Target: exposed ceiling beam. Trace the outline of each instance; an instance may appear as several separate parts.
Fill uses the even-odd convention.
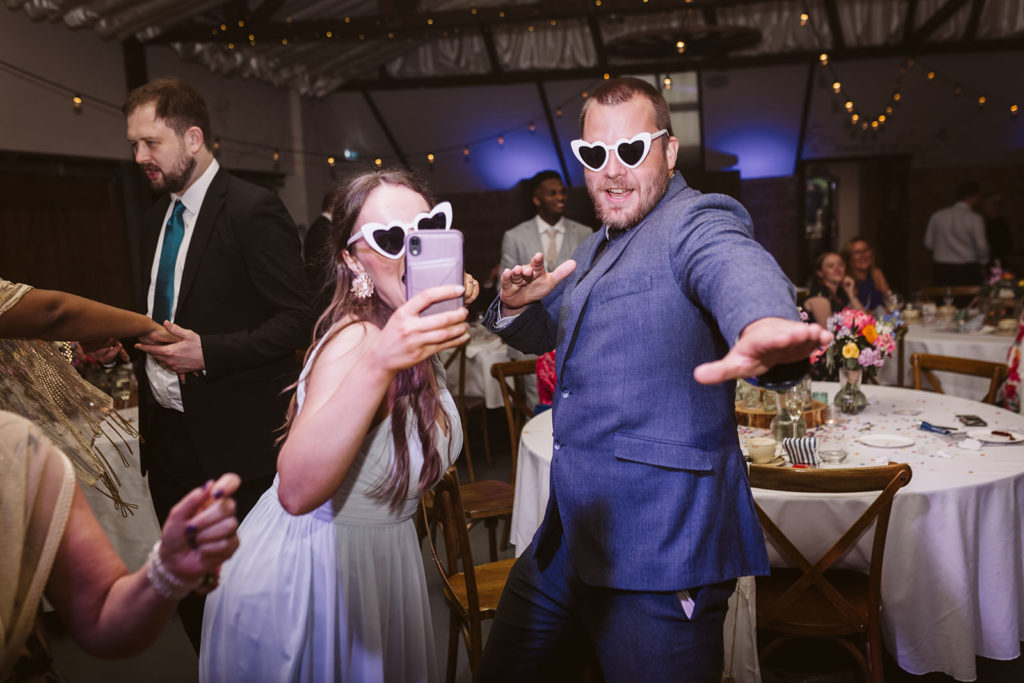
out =
[[[598,67],[603,71],[608,68],[608,59],[599,19],[594,15],[588,16],[588,26],[598,63]]]
[[[256,24],[269,22],[284,3],[284,0],[263,0],[265,1],[253,10],[248,18],[249,22]]]
[[[652,0],[644,4],[631,0],[602,0],[600,7],[591,0],[560,0],[556,2],[546,2],[431,12],[408,12],[288,22],[247,22],[244,27],[238,27],[235,21],[225,21],[226,31],[205,23],[172,28],[148,41],[154,43],[179,42],[229,42],[244,43],[251,32],[258,40],[289,41],[329,40],[344,41],[410,38],[420,40],[441,37],[444,32],[459,32],[479,29],[482,25],[513,26],[588,17],[653,16],[667,11],[717,8],[763,3],[764,0]]]
[[[825,0],[825,7],[827,20],[832,39],[832,51],[845,49],[845,41],[840,18],[835,0]]]
[[[918,0],[908,0],[904,17],[902,41],[907,44],[911,42],[913,35]]]
[[[947,2],[941,7],[926,21],[922,25],[911,37],[911,41],[915,43],[927,40],[933,33],[950,19],[967,4],[968,0],[947,0]]]
[[[490,64],[491,68],[491,75],[499,75],[503,73],[502,66],[497,51],[492,33],[489,27],[483,26],[481,29],[481,33]]]
[[[713,7],[707,7],[702,10],[703,17],[706,24],[710,26],[718,26],[718,17],[716,9]]]
[[[409,162],[376,104],[371,95],[368,91],[363,90],[362,93],[364,99],[373,116],[392,149],[393,152],[400,162],[405,168],[410,169]]]
[[[491,74],[398,79],[349,81],[338,90],[377,89],[410,89],[426,87],[449,87],[519,83],[542,81],[601,79],[604,72],[596,67],[586,68],[505,72],[499,76]],[[698,57],[682,57],[669,60],[640,62],[626,66],[612,65],[609,71],[614,75],[624,74],[676,72],[701,69],[727,69],[801,63],[818,60],[819,50],[766,55]],[[920,56],[931,54],[949,54],[1011,51],[1024,49],[1024,36],[1009,39],[963,42],[938,42],[915,45],[911,53],[904,44],[870,47],[847,48],[840,51],[830,50],[830,60],[834,62],[874,58]]]
[[[974,40],[976,36],[981,13],[985,5],[985,0],[972,0],[970,15],[962,37],[965,40]]]

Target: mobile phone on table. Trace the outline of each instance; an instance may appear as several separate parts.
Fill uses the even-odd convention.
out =
[[[463,252],[463,235],[459,230],[448,230],[418,230],[408,233],[405,238],[405,280],[407,300],[427,289],[443,285],[464,285]],[[463,306],[462,296],[433,304],[421,312],[421,316],[456,310]]]
[[[976,415],[956,415],[957,418],[964,426],[975,427],[987,426],[987,422]]]

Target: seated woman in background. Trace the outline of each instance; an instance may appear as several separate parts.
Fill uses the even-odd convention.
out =
[[[0,558],[0,674],[0,681],[51,680],[52,663],[35,623],[43,592],[78,644],[91,654],[103,657],[131,656],[153,643],[171,617],[180,598],[198,587],[238,547],[232,495],[241,480],[231,473],[192,491],[174,506],[144,567],[131,574],[116,554],[76,483],[71,462],[35,424],[16,414],[0,410],[0,459],[4,470],[0,480]]]
[[[816,281],[811,287],[807,298],[804,303],[804,308],[813,316],[813,321],[825,327],[829,317],[847,307],[864,310],[863,306],[856,296],[856,286],[852,277],[847,275],[843,257],[835,252],[824,252],[818,257],[815,267]]]
[[[469,340],[466,308],[420,317],[429,304],[461,295],[465,288],[452,286],[431,288],[405,301],[403,236],[436,211],[422,182],[405,171],[383,170],[356,175],[335,193],[331,229],[331,253],[337,272],[334,297],[317,325],[317,335],[299,379],[274,482],[241,525],[242,551],[225,566],[221,587],[205,605],[199,681],[295,682],[348,681],[425,683],[439,679],[423,562],[413,518],[423,493],[435,486],[461,449],[462,437],[458,413],[436,354]],[[467,304],[476,293],[475,281],[468,279]]]
[[[841,253],[845,261],[848,273],[855,280],[857,298],[867,311],[874,311],[880,307],[886,307],[886,298],[892,293],[889,285],[881,269],[875,266],[873,250],[869,242],[862,237],[854,237],[844,246]]]

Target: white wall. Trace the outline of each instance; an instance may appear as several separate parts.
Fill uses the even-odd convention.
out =
[[[103,41],[91,30],[73,31],[62,24],[34,23],[21,11],[0,10],[0,59],[42,78],[81,92],[86,101],[80,113],[75,114],[68,94],[0,67],[0,150],[101,158],[128,159],[124,121],[119,109],[127,93],[121,43]],[[176,76],[188,81],[205,99],[210,111],[213,134],[281,149],[280,162],[275,169],[271,150],[223,140],[218,157],[221,164],[230,168],[283,172],[286,183],[280,195],[297,223],[306,223],[319,212],[319,198],[313,215],[307,197],[303,173],[298,172],[295,155],[288,151],[302,146],[292,136],[296,134],[301,142],[301,111],[308,101],[302,99],[296,107],[293,92],[251,80],[221,77],[201,66],[185,63],[169,48],[158,46],[145,49],[149,77]],[[90,95],[115,105],[107,108],[93,101]]]
[[[127,158],[128,153],[122,116],[119,109],[125,95],[125,81],[121,45],[102,41],[91,31],[71,31],[62,24],[34,23],[23,13],[0,9],[0,59],[33,74],[79,91],[86,100],[80,114],[74,112],[70,96],[16,74],[0,65],[0,150],[18,151],[60,155],[109,158]],[[103,107],[90,100],[89,95],[115,104],[119,108]]]

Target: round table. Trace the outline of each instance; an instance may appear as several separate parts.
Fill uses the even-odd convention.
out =
[[[510,347],[504,343],[500,337],[491,333],[476,323],[470,325],[471,338],[466,348],[466,376],[465,391],[467,396],[483,397],[487,408],[500,408],[504,406],[500,385],[490,374],[491,364],[510,360]],[[447,384],[454,394],[458,386],[459,372],[458,363],[453,362],[447,370]],[[441,360],[446,360],[452,352],[444,352]]]
[[[921,419],[937,425],[958,425],[955,414],[979,414],[991,428],[1024,433],[1024,416],[960,397],[882,386],[863,386],[869,405],[861,415],[845,416],[837,430],[845,436],[850,457],[841,467],[873,466],[891,462],[908,462],[914,471],[911,483],[896,495],[888,535],[882,581],[884,643],[902,668],[916,675],[939,670],[961,680],[975,680],[975,655],[1004,660],[1019,656],[1024,623],[1024,444],[1008,445],[979,444],[975,451],[918,428]],[[818,557],[865,509],[869,495],[828,496],[754,490],[756,500],[806,555]],[[519,552],[528,544],[542,517],[547,498],[552,447],[550,413],[541,413],[525,425],[520,445],[511,537]],[[914,441],[902,449],[865,446],[859,437],[889,433]],[[843,566],[867,569],[870,539],[866,536],[843,561]],[[835,394],[837,383],[815,383],[814,390]],[[765,431],[745,427],[739,430],[741,440]],[[752,635],[742,635],[742,623],[736,637],[737,648]]]
[[[1009,349],[1014,339],[1013,335],[970,333],[958,333],[945,326],[928,326],[918,323],[911,323],[904,340],[904,385],[913,387],[913,371],[910,365],[910,356],[915,353],[924,353],[957,357],[1001,363],[1006,363]],[[935,372],[945,393],[971,399],[979,400],[985,396],[989,387],[989,379],[944,372]],[[898,359],[893,358],[880,369],[877,378],[880,384],[893,386],[897,384]],[[927,380],[923,380],[923,388],[930,389]]]

